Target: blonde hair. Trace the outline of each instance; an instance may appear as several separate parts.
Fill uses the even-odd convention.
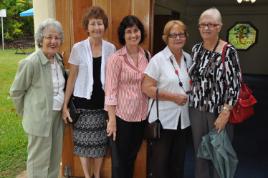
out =
[[[222,16],[220,12],[217,8],[213,7],[208,9],[204,11],[203,11],[199,18],[199,23],[202,17],[203,18],[205,16],[209,16],[214,17],[217,22],[221,25],[222,25]]]
[[[186,25],[181,21],[179,20],[171,20],[167,22],[164,28],[162,37],[163,41],[167,44],[168,40],[168,36],[172,27],[175,25],[178,25],[180,29],[184,31],[185,35],[188,36]]]

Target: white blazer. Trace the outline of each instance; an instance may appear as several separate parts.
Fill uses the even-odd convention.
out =
[[[73,95],[79,97],[89,99],[91,99],[91,97],[93,89],[93,60],[91,48],[89,40],[89,38],[86,39],[75,44],[74,45],[71,52],[70,57],[68,62],[71,64],[76,65],[79,67],[77,78],[75,82],[74,90]],[[114,45],[108,41],[102,40],[102,49],[101,70],[101,77],[102,87],[104,90],[105,74],[105,67],[108,57],[116,51],[116,49]]]

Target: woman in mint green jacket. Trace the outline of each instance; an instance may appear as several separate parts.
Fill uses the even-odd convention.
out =
[[[59,48],[63,41],[63,31],[61,25],[58,21],[51,19],[47,19],[40,24],[35,35],[35,39],[39,49],[21,61],[14,80],[10,90],[10,95],[15,105],[17,113],[23,117],[22,123],[24,131],[25,131],[28,137],[28,147],[27,170],[27,174],[28,178],[44,177],[53,178],[57,178],[58,176],[61,157],[63,134],[63,121],[61,118],[61,114],[64,98],[64,89],[65,83],[64,74],[64,70],[61,57],[57,53],[59,52]]]

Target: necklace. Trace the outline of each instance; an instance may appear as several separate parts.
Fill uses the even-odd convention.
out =
[[[217,48],[219,44],[220,38],[218,38],[217,42],[214,47],[211,53],[210,51],[207,57],[208,61],[206,69],[207,72],[206,73],[210,70],[213,62],[213,58],[215,57],[211,56],[215,53],[216,49]]]
[[[174,71],[176,75],[177,76],[179,81],[179,85],[183,90],[186,94],[190,94],[191,92],[191,90],[186,91],[184,88],[184,87],[179,75],[179,70],[175,68],[175,66],[171,57],[169,59],[174,69]],[[188,69],[186,63],[186,59],[184,55],[183,55],[185,67],[187,71],[188,74]],[[191,84],[191,79],[189,82],[190,86]]]
[[[217,42],[214,47],[212,51],[212,52],[209,53],[208,58],[209,59],[211,59],[211,55],[215,52],[217,47],[218,47],[220,39],[219,37],[217,41]]]

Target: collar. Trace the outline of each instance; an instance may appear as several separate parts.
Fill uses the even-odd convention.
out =
[[[119,55],[123,56],[128,54],[126,46],[122,47],[119,51]],[[140,47],[139,48],[138,54],[139,52],[139,54],[142,53],[142,55],[145,55],[145,51]]]
[[[164,55],[166,60],[170,60],[170,57],[174,58],[174,56],[172,52],[171,51],[168,46],[166,46],[163,51],[163,55]]]
[[[46,65],[46,64],[50,63],[50,62],[44,54],[42,50],[40,49],[38,49],[37,54],[40,58],[40,60],[42,64],[42,65]],[[55,53],[54,59],[57,60],[58,64],[61,59],[57,54],[56,55]]]
[[[50,62],[44,54],[42,50],[40,49],[38,49],[37,53],[40,58],[41,63],[44,65],[45,65]]]
[[[164,55],[166,60],[169,60],[171,56],[172,60],[174,58],[175,59],[174,55],[173,54],[167,45],[163,50],[163,55]],[[182,58],[186,57],[185,56],[185,54],[183,53],[185,53],[183,49],[182,50]]]

